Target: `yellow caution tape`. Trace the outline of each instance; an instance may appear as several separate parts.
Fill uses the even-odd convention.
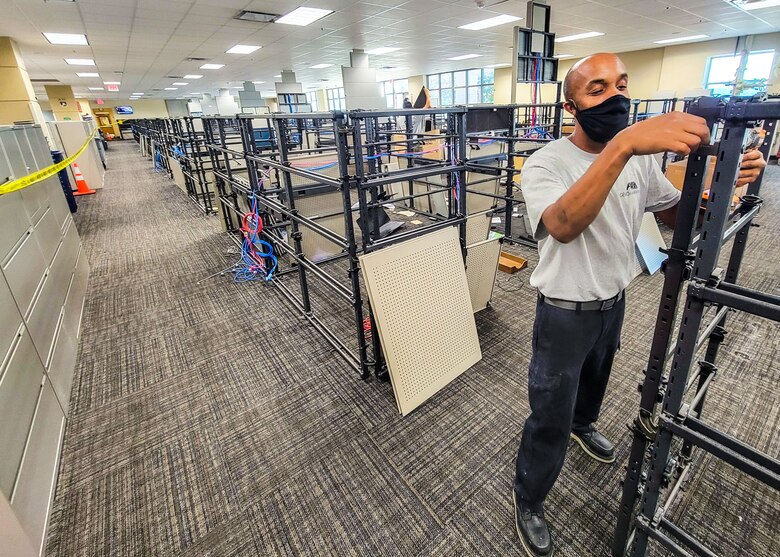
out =
[[[58,163],[53,164],[45,168],[13,181],[0,185],[0,195],[9,193],[20,190],[46,179],[72,164],[87,148],[97,133],[97,128],[87,139],[86,141],[75,154]]]

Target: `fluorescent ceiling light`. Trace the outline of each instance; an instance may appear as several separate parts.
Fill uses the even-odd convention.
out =
[[[557,54],[553,56],[556,58],[561,59],[574,57],[574,55],[570,54]]]
[[[99,77],[99,74],[95,72],[78,72],[75,74],[79,77],[87,78],[94,77]]]
[[[457,61],[475,58],[477,57],[481,57],[483,55],[475,54],[464,54],[466,55],[462,55],[454,57],[448,58],[448,60]]]
[[[112,82],[107,82],[103,81],[104,85],[121,85],[121,82],[116,82],[110,81]]]
[[[272,76],[275,78],[280,78],[282,77],[280,73],[279,75]]]
[[[398,51],[402,49],[399,47],[382,47],[366,51],[367,54],[372,55],[380,55]]]
[[[43,33],[44,37],[52,44],[59,45],[87,45],[89,44],[85,35],[83,34],[57,33]]]
[[[185,86],[189,84],[186,82],[175,82],[171,84],[173,85],[180,86]]]
[[[459,29],[476,30],[480,30],[504,24],[520,20],[520,17],[508,15],[500,15],[495,17],[489,18],[465,25],[459,27]]]
[[[253,84],[263,84],[266,82],[262,81],[252,81]]]
[[[203,75],[197,74],[189,74],[184,76],[182,76],[186,79],[199,79],[203,77]]]
[[[163,89],[167,91],[174,91],[178,89],[179,88],[173,87],[167,87]]]
[[[275,23],[303,26],[308,25],[324,17],[333,13],[333,10],[304,7],[299,7],[291,12],[275,20]]]
[[[233,54],[249,54],[261,48],[260,46],[250,45],[244,45],[238,44],[233,47],[227,50],[226,53]]]
[[[200,69],[208,69],[213,70],[220,69],[225,66],[223,65],[225,64],[216,64],[208,63],[200,66]]]
[[[708,35],[701,34],[699,35],[695,35],[679,37],[667,39],[662,40],[654,41],[655,44],[666,44],[694,40],[708,38]]]
[[[94,60],[90,59],[82,59],[68,58],[63,59],[70,65],[95,66]]]
[[[513,64],[509,63],[499,63],[495,64],[492,64],[485,67],[494,68],[511,66]]]
[[[102,87],[89,87],[88,89],[91,91],[101,91],[105,89]]]
[[[318,64],[308,67],[311,69],[322,69],[327,68],[333,66],[333,64],[325,63],[320,63],[322,64]]]
[[[780,6],[780,0],[761,0],[761,1],[739,4],[735,4],[741,9],[750,11],[751,10],[774,7]]]
[[[604,35],[604,33],[592,31],[591,32],[587,32],[568,36],[558,37],[555,40],[556,43],[568,42],[577,40],[591,38]]]

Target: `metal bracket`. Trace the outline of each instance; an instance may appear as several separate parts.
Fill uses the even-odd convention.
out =
[[[653,420],[652,414],[647,410],[641,408],[639,414],[634,423],[639,433],[641,434],[650,441],[654,440],[658,432],[659,426],[658,422]]]

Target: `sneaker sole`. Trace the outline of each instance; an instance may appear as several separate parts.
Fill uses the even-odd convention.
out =
[[[554,548],[551,548],[550,552],[546,554],[540,554],[535,552],[527,545],[523,535],[518,526],[517,513],[516,494],[513,488],[512,491],[512,496],[514,508],[515,528],[518,536],[521,542],[521,544],[525,552],[528,557],[553,557],[554,553]]]
[[[577,442],[577,443],[586,454],[595,460],[602,463],[609,464],[614,463],[616,459],[614,455],[609,459],[598,455],[593,452],[589,448],[578,436],[571,432],[570,437]]]

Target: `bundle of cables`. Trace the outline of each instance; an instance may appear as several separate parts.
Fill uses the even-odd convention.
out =
[[[234,273],[234,282],[245,282],[260,279],[267,282],[272,279],[277,266],[277,259],[273,253],[273,247],[259,237],[262,230],[262,221],[259,215],[257,203],[255,196],[250,194],[250,201],[251,211],[245,214],[242,220],[241,230],[243,237],[241,252],[241,260],[237,263]]]

